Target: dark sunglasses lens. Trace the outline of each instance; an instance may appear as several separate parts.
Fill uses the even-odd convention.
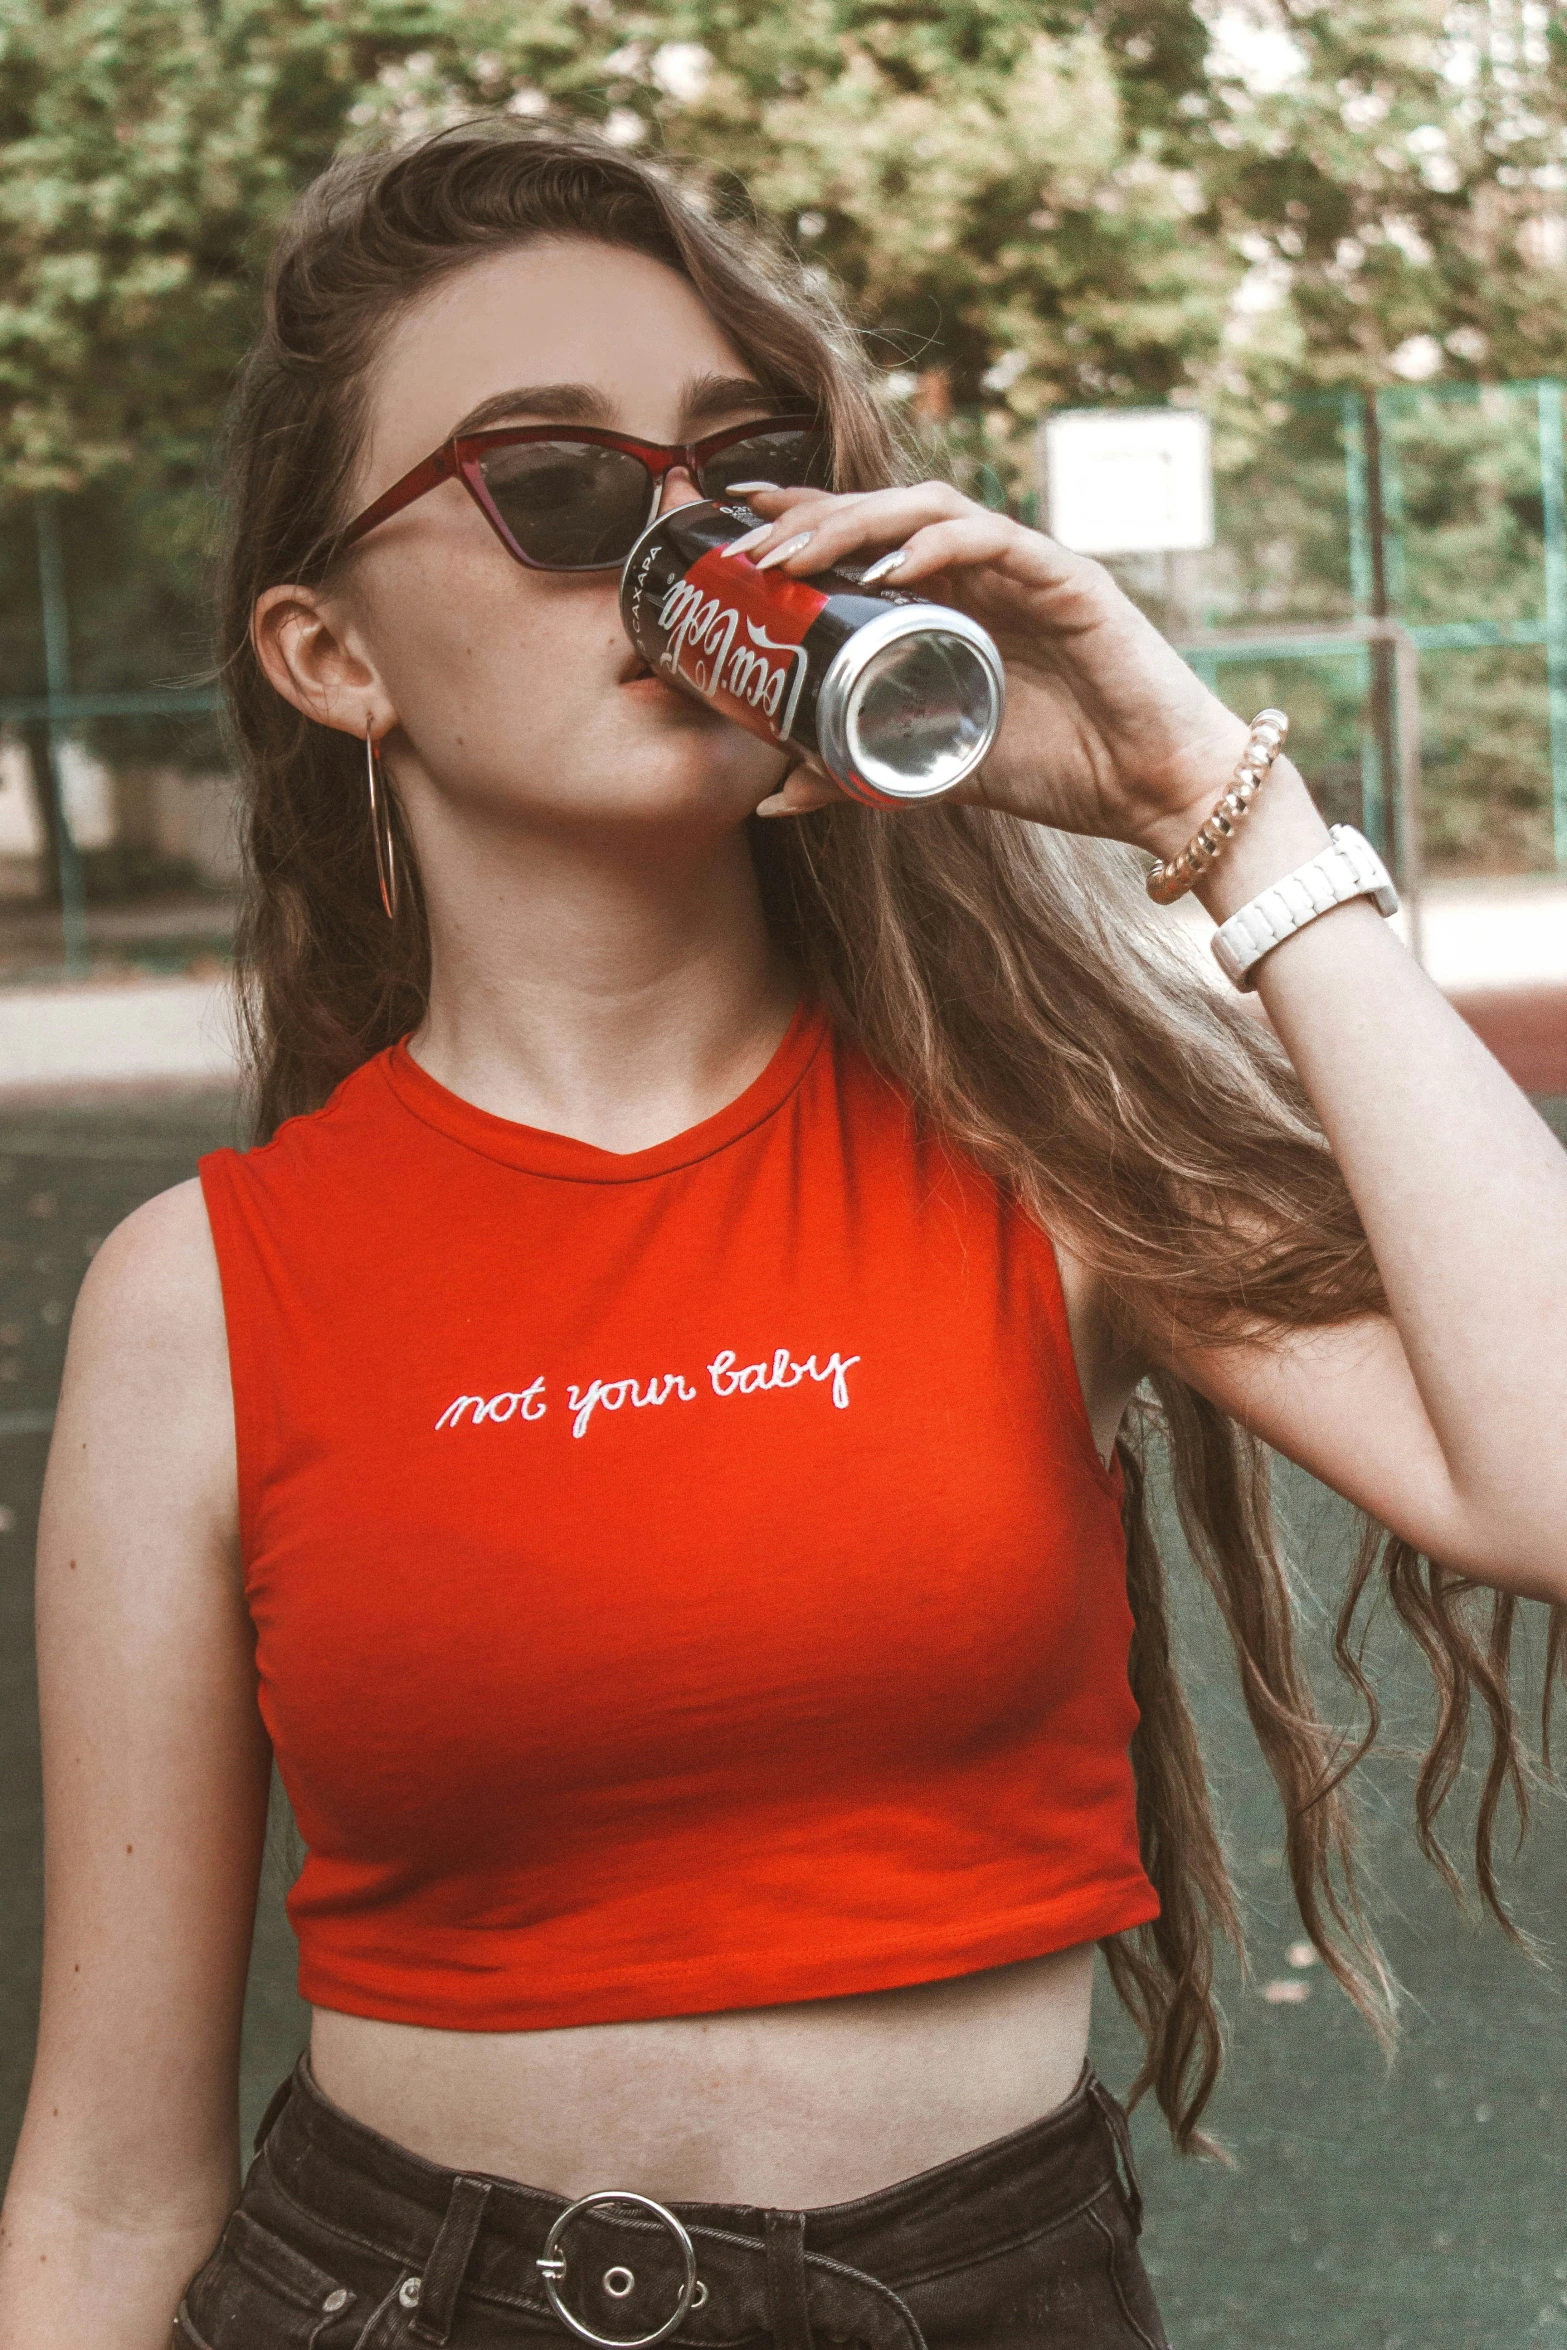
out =
[[[651,517],[654,492],[648,471],[637,459],[619,451],[564,440],[493,447],[478,460],[483,480],[498,512],[524,554],[542,566],[560,569],[606,568],[623,561]]]
[[[699,484],[707,498],[722,498],[732,483],[763,480],[785,487],[806,486],[829,489],[832,481],[831,449],[826,435],[811,427],[767,431],[730,444],[705,461]]]

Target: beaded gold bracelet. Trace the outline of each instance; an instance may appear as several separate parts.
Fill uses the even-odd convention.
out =
[[[1158,904],[1170,904],[1188,892],[1214,865],[1246,816],[1287,737],[1290,722],[1283,711],[1267,707],[1253,719],[1246,745],[1229,788],[1188,844],[1172,860],[1156,862],[1147,878],[1148,895]]]

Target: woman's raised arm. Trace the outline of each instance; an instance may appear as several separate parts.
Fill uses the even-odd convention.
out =
[[[1216,1402],[1432,1557],[1502,1589],[1567,1602],[1567,1160],[1530,1105],[1362,897],[1288,938],[1258,965],[1258,993],[1313,1102],[1360,1215],[1388,1301],[1390,1319],[1275,1333],[1266,1344],[1197,1347],[1149,1321],[1142,1334],[1149,1358],[1171,1362]],[[846,499],[794,489],[754,494],[793,570],[802,574],[894,545],[897,585],[946,593],[992,630],[1008,664],[1008,710],[994,753],[955,796],[1063,829],[1130,841],[1166,860],[1176,857],[1227,787],[1249,730],[1205,688],[1101,567],[936,482]],[[1217,922],[1329,845],[1329,832],[1297,771],[1280,758],[1245,825],[1196,891]],[[797,814],[836,795],[824,779],[797,768],[760,813]]]
[[[193,1181],[147,1203],[108,1239],[91,1268],[76,1310],[45,1490],[38,1559],[38,1641],[44,1786],[46,1922],[40,2036],[30,2098],[0,2226],[0,2340],[18,2350],[166,2350],[181,2288],[211,2248],[238,2193],[237,2076],[240,2023],[267,1806],[271,1750],[257,1709],[252,1634],[239,1573],[233,1433],[221,1291],[199,1188]]]

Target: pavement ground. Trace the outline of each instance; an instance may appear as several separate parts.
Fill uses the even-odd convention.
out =
[[[1184,1665],[1248,1914],[1255,1961],[1251,1984],[1225,1979],[1232,2048],[1210,2123],[1234,2156],[1233,2168],[1173,2158],[1146,2103],[1133,2120],[1149,2214],[1144,2246],[1177,2350],[1567,2350],[1567,1801],[1542,1790],[1533,1834],[1504,1879],[1518,1918],[1546,1942],[1552,1963],[1532,1964],[1491,1928],[1461,1916],[1415,1849],[1409,1825],[1412,1764],[1392,1753],[1362,1773],[1370,1899],[1404,1995],[1404,2046],[1391,2070],[1321,1967],[1298,1965],[1300,1930],[1281,1863],[1279,1818],[1212,1615],[1177,1569]],[[30,1630],[33,1535],[50,1419],[74,1291],[96,1242],[141,1199],[191,1173],[198,1151],[235,1137],[232,1098],[214,1092],[94,1104],[61,1096],[0,1112],[0,1886],[0,2167],[8,2163],[28,2081],[35,2024],[41,1899],[36,1718]],[[278,1811],[264,1878],[245,2013],[241,2097],[246,2136],[306,2037],[307,2014],[294,1989],[295,1946],[286,1920],[284,1819]],[[1291,1470],[1282,1481],[1312,1645],[1320,1652],[1349,1547],[1347,1513],[1337,1499]],[[1385,1628],[1375,1647],[1391,1748],[1420,1749],[1431,1708],[1420,1670]],[[1123,2089],[1135,2068],[1135,2040],[1101,1981],[1093,2053],[1107,2081]],[[1532,1615],[1519,1680],[1537,1684],[1541,1610]],[[1567,1097],[1544,1106],[1567,1141]]]

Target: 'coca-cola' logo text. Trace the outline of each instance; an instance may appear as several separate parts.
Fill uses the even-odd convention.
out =
[[[678,674],[711,700],[724,696],[765,717],[778,736],[788,736],[806,678],[809,656],[802,645],[771,637],[761,623],[745,617],[738,607],[688,576],[673,583],[660,606],[657,626],[666,639],[659,666]]]

